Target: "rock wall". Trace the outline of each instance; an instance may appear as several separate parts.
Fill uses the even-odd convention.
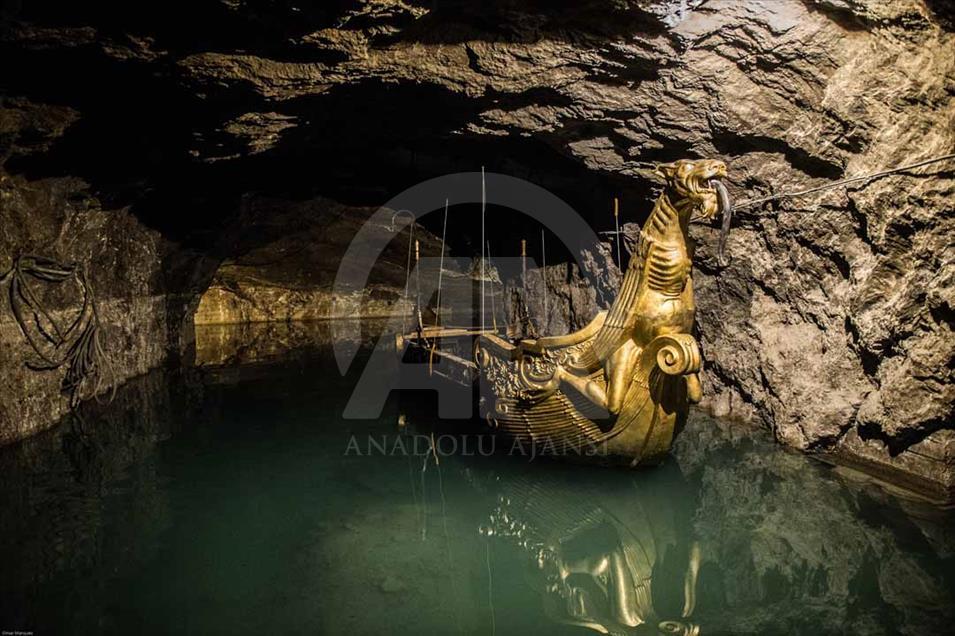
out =
[[[38,254],[81,263],[87,267],[102,326],[105,349],[117,383],[146,371],[166,358],[171,346],[170,301],[162,284],[162,239],[154,232],[149,232],[122,210],[102,210],[96,201],[84,196],[83,184],[67,178],[31,182],[0,173],[0,241],[1,269],[6,272],[17,254]],[[36,359],[10,309],[9,279],[0,293],[0,396],[0,444],[17,440],[52,425],[68,410],[68,399],[59,388],[66,370],[34,371],[25,365]],[[66,326],[79,311],[83,291],[76,288],[73,297],[52,305],[54,319]],[[41,295],[45,292],[35,284],[34,292]]]
[[[734,192],[740,200],[806,187],[951,153],[955,145],[955,105],[952,94],[955,42],[943,7],[913,0],[833,2],[788,1],[724,2],[590,4],[554,14],[502,3],[494,38],[481,32],[465,9],[449,14],[396,3],[388,6],[410,24],[385,39],[366,27],[350,26],[311,33],[301,45],[336,51],[344,60],[337,64],[291,63],[254,55],[203,53],[178,60],[186,77],[204,87],[219,85],[246,90],[274,108],[301,94],[322,94],[362,77],[434,85],[479,101],[477,112],[459,131],[471,135],[534,135],[595,171],[644,181],[651,161],[686,156],[722,157],[728,160]],[[864,439],[879,439],[893,455],[952,423],[955,396],[952,372],[953,267],[952,165],[935,166],[743,211],[729,242],[730,267],[719,270],[714,259],[715,229],[700,226],[697,268],[700,336],[707,362],[709,403],[717,413],[759,418],[773,428],[781,442],[806,450],[834,448],[853,429]],[[626,210],[645,214],[647,201]]]
[[[230,250],[233,254],[219,266],[209,288],[203,293],[194,318],[196,324],[228,324],[254,322],[280,322],[351,318],[386,318],[397,312],[410,313],[411,305],[404,299],[409,252],[409,227],[406,217],[399,217],[394,226],[367,226],[375,238],[390,241],[381,256],[376,260],[365,289],[335,291],[333,287],[343,256],[360,228],[368,223],[376,208],[350,206],[322,198],[298,202],[247,197],[237,225],[245,236],[255,236],[254,240],[240,238]],[[415,228],[421,258],[440,254],[440,240],[422,228]]]
[[[117,576],[147,565],[162,550],[164,533],[172,527],[169,493],[164,489],[159,445],[190,423],[182,415],[204,405],[202,385],[191,377],[157,368],[121,386],[111,404],[84,404],[83,421],[73,420],[67,425],[43,432],[3,452],[0,469],[8,486],[0,495],[0,504],[7,513],[0,520],[0,530],[7,539],[0,547],[0,554],[8,566],[1,585],[6,619],[23,624],[33,623],[42,597],[38,590],[75,572],[88,572],[102,566]],[[69,608],[62,608],[73,623],[89,619],[95,625],[107,612],[96,586],[79,586]],[[131,504],[119,530],[110,522],[118,501],[128,497]]]
[[[102,387],[104,392],[156,366],[188,345],[190,329],[186,307],[193,301],[194,290],[177,278],[183,270],[201,278],[202,261],[143,225],[127,208],[108,208],[83,180],[71,177],[30,178],[8,174],[0,162],[0,275],[8,272],[17,256],[34,254],[80,264],[85,269],[98,310],[105,352],[110,362],[109,384]],[[68,411],[70,401],[61,388],[66,369],[35,371],[26,364],[38,362],[10,308],[10,279],[4,279],[0,291],[0,444],[10,443],[50,427]],[[57,138],[76,114],[62,107],[20,103],[0,109],[0,131],[7,136],[6,157],[33,152]],[[81,310],[82,291],[77,284],[63,283],[64,288],[30,279],[31,291],[42,299],[59,325],[68,326]]]

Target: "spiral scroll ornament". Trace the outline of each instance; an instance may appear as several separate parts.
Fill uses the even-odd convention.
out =
[[[656,365],[665,373],[669,375],[683,375],[698,372],[701,366],[701,356],[698,345],[693,337],[688,334],[661,335],[650,344],[659,346],[656,352]]]

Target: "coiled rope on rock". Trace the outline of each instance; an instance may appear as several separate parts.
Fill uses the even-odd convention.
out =
[[[61,384],[62,391],[69,395],[70,409],[75,409],[84,397],[97,396],[107,388],[112,388],[111,401],[115,394],[116,386],[114,370],[102,346],[100,320],[94,296],[84,268],[78,263],[66,263],[47,257],[32,255],[21,255],[15,259],[13,267],[0,278],[0,283],[10,278],[8,297],[13,316],[37,359],[24,362],[28,368],[35,371],[47,371],[66,367],[66,373]],[[83,291],[82,308],[66,328],[58,322],[33,290],[35,282],[59,285],[71,280],[75,281]]]

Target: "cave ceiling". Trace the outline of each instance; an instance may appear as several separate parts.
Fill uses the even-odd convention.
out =
[[[615,195],[642,208],[654,190],[646,169],[656,161],[762,151],[784,155],[790,178],[842,176],[847,155],[871,141],[871,133],[832,108],[808,125],[835,137],[827,149],[809,146],[797,135],[746,127],[744,107],[726,108],[708,84],[719,81],[721,70],[694,50],[714,51],[741,71],[773,75],[781,117],[819,108],[810,103],[818,74],[836,66],[822,39],[874,20],[914,20],[909,14],[874,15],[867,3],[805,2],[803,11],[816,16],[816,25],[799,24],[805,15],[772,1],[722,4],[696,1],[487,2],[342,1],[317,3],[222,0],[218,2],[7,2],[3,4],[0,55],[5,61],[2,84],[5,109],[20,118],[14,133],[5,135],[5,170],[35,178],[70,175],[83,179],[106,207],[129,206],[149,225],[178,240],[209,245],[247,192],[301,198],[321,195],[360,205],[376,205],[421,180],[449,172],[485,168],[529,179],[565,198],[599,229],[609,229],[609,199]],[[799,46],[807,30],[820,42],[818,47]],[[950,21],[949,11],[935,7],[931,19]],[[698,19],[680,22],[691,9]]]

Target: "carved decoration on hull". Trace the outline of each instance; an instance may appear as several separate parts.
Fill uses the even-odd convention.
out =
[[[543,446],[545,452],[634,465],[658,462],[668,452],[675,432],[692,403],[701,399],[699,346],[691,334],[695,316],[692,281],[692,246],[687,236],[690,217],[711,218],[721,211],[728,212],[728,198],[720,180],[727,174],[723,162],[709,160],[683,161],[656,168],[666,185],[640,235],[639,247],[631,260],[615,303],[580,331],[567,335],[524,340],[514,343],[487,333],[476,338],[473,356],[479,371],[488,418],[497,430],[520,441]]]

